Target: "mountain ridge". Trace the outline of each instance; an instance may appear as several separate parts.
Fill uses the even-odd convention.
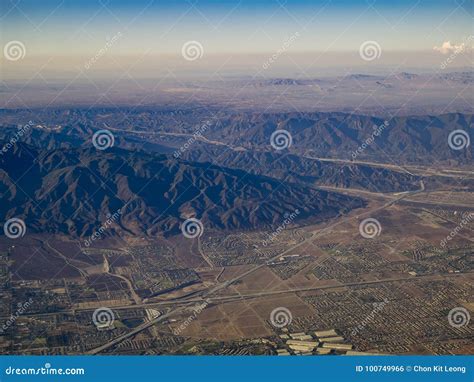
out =
[[[200,219],[206,228],[224,230],[241,230],[261,228],[268,228],[284,220],[286,214],[299,210],[298,219],[302,221],[320,222],[355,208],[363,207],[365,203],[360,199],[332,193],[294,184],[284,184],[273,178],[251,174],[239,169],[229,169],[207,164],[178,160],[166,155],[138,153],[117,148],[101,151],[91,148],[39,150],[24,144],[18,144],[0,158],[0,192],[5,203],[0,207],[0,219],[5,220],[12,217],[23,218],[29,231],[67,234],[77,238],[93,234],[110,216],[122,209],[119,219],[108,231],[107,235],[133,234],[138,235],[170,235],[179,233],[180,226],[185,219],[193,217]]]

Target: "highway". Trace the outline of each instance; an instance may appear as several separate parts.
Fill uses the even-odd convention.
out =
[[[436,274],[432,274],[412,276],[389,278],[361,282],[347,283],[335,285],[329,285],[301,288],[296,288],[281,290],[264,291],[252,293],[228,295],[204,298],[196,298],[180,300],[174,300],[158,302],[153,302],[135,305],[130,305],[113,307],[113,309],[147,308],[155,308],[159,306],[176,305],[192,303],[195,305],[197,304],[201,304],[206,300],[210,303],[235,301],[237,300],[284,294],[310,291],[334,289],[349,287],[364,286],[396,282],[415,282],[421,280],[437,281],[445,278],[458,277],[465,275],[474,274],[474,271],[469,271],[467,272]],[[90,308],[88,309],[76,309],[76,311],[85,310],[91,310]]]
[[[303,156],[305,158],[316,160],[323,162],[337,163],[350,165],[351,164],[363,165],[373,167],[384,168],[399,172],[402,170],[412,175],[425,176],[437,176],[454,178],[465,177],[474,177],[474,172],[472,171],[456,170],[444,168],[436,168],[436,169],[425,166],[404,165],[399,165],[386,163],[374,162],[357,160],[353,160],[321,157]]]
[[[400,164],[402,165],[358,160],[343,159],[322,157],[316,157],[295,153],[295,155],[305,158],[325,162],[352,165],[362,165],[372,167],[385,168],[393,171],[402,172],[406,172],[414,176],[436,176],[454,178],[467,177],[474,178],[474,172],[472,171],[447,168],[433,168],[426,166],[419,166]],[[237,147],[225,142],[214,140],[210,140],[203,135],[199,135],[187,133],[178,133],[155,131],[129,130],[114,128],[104,125],[110,130],[126,134],[149,135],[160,135],[190,138],[209,144],[219,146],[224,146],[235,151],[246,151],[247,149],[239,146]],[[254,146],[253,151],[266,151]]]
[[[474,206],[471,204],[465,204],[454,201],[454,202],[424,199],[424,200],[411,199],[410,197],[425,192],[425,187],[423,181],[420,181],[420,189],[414,191],[410,191],[394,193],[387,193],[373,192],[359,189],[335,187],[331,186],[315,186],[314,188],[346,195],[359,197],[371,200],[390,200],[412,205],[427,206],[435,206],[457,207],[474,210]],[[399,196],[404,196],[401,200]]]
[[[166,306],[186,305],[189,309],[201,304],[206,301],[210,304],[224,302],[230,302],[240,300],[258,298],[258,297],[279,295],[312,291],[337,289],[397,282],[416,282],[422,280],[438,281],[447,278],[453,278],[462,277],[468,275],[474,275],[474,271],[466,272],[429,274],[423,275],[389,278],[360,282],[348,283],[300,288],[295,288],[280,290],[275,290],[241,294],[235,294],[204,298],[203,297],[195,298],[174,299],[165,301],[141,303],[130,305],[115,306],[111,307],[114,310],[123,310],[141,308],[146,309],[150,309]],[[66,310],[49,313],[24,313],[21,317],[42,317],[53,316],[59,313],[66,314],[73,314],[83,311],[90,311],[94,308],[77,308],[73,310]],[[9,319],[9,316],[0,317],[0,319]],[[171,314],[175,314],[179,311],[175,310]]]
[[[362,286],[395,282],[412,282],[426,279],[434,281],[443,279],[447,277],[460,277],[467,274],[473,274],[474,272],[461,272],[459,273],[452,273],[429,275],[412,276],[353,283],[348,283],[337,285],[332,285],[316,287],[301,288],[273,291],[258,292],[248,294],[223,296],[205,299],[203,298],[188,300],[183,302],[175,301],[171,302],[153,303],[142,304],[137,306],[134,305],[126,307],[114,307],[114,309],[126,309],[144,307],[155,307],[158,305],[172,305],[183,304],[185,305],[160,316],[150,321],[140,325],[132,331],[88,352],[88,354],[97,354],[123,341],[172,316],[178,314],[188,311],[192,312],[196,306],[202,304],[206,299],[210,304],[218,302],[228,302],[245,299],[266,296],[319,290],[336,289],[340,288]],[[223,284],[229,285],[233,281],[229,281]]]

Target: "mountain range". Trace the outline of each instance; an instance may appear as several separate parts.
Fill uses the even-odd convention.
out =
[[[283,222],[288,214],[298,210],[298,221],[319,222],[366,205],[361,199],[328,192],[243,171],[204,163],[191,162],[160,154],[151,154],[114,148],[106,151],[100,151],[93,148],[39,149],[19,142],[0,157],[0,192],[2,199],[0,210],[0,221],[15,217],[23,219],[30,232],[44,232],[81,237],[93,234],[105,221],[120,210],[120,218],[107,230],[106,235],[169,235],[179,233],[179,228],[184,220],[192,217],[200,219],[206,229],[241,230],[260,228],[270,228]]]

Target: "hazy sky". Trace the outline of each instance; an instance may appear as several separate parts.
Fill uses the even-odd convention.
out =
[[[448,42],[460,44],[473,34],[472,0],[433,0],[320,0],[306,1],[224,0],[190,1],[116,0],[0,0],[0,41],[3,47],[10,41],[20,41],[25,47],[25,57],[13,63],[2,60],[4,77],[15,77],[16,73],[32,71],[45,64],[50,70],[69,70],[92,60],[97,70],[106,70],[109,65],[115,66],[128,65],[138,59],[142,65],[145,57],[148,66],[160,67],[181,58],[183,45],[188,41],[198,41],[202,48],[203,63],[215,56],[214,65],[228,65],[229,61],[245,63],[245,56],[251,61],[255,55],[268,55],[283,49],[285,58],[307,56],[306,69],[317,62],[327,65],[338,64],[337,52],[357,52],[364,41],[376,41],[381,49],[381,63],[397,65],[406,52],[430,52],[426,62],[439,63],[438,52],[433,52],[433,47]],[[321,52],[318,56],[307,57],[313,52]]]

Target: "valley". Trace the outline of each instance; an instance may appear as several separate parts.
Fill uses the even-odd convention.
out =
[[[392,143],[389,137],[380,152],[374,147],[370,154],[354,159],[350,155],[366,133],[353,134],[348,131],[381,121],[367,117],[334,115],[338,125],[347,120],[337,154],[308,144],[311,134],[323,137],[331,116],[317,113],[298,121],[285,114],[264,117],[272,127],[260,126],[260,116],[224,117],[188,126],[189,114],[167,116],[175,120],[174,132],[163,126],[148,131],[114,127],[110,121],[98,123],[112,134],[115,143],[102,151],[90,143],[96,122],[111,115],[90,111],[88,122],[77,124],[71,115],[86,115],[80,110],[58,111],[50,123],[62,127],[48,132],[34,126],[28,136],[0,156],[1,220],[16,216],[25,221],[26,233],[20,240],[3,236],[0,241],[3,318],[8,318],[22,301],[34,301],[0,338],[1,351],[14,354],[275,354],[287,348],[292,334],[335,330],[341,347],[333,347],[315,334],[320,344],[314,352],[337,354],[353,352],[383,354],[464,354],[473,352],[471,327],[452,328],[445,316],[452,307],[472,308],[473,203],[474,177],[470,149],[460,154],[441,147],[446,136],[430,132],[421,143],[418,132],[404,131],[406,150],[427,159],[435,156],[440,160],[412,162],[410,155],[396,157],[383,153]],[[291,147],[277,151],[269,144],[273,128],[288,127],[293,139]],[[473,116],[436,116],[436,122],[464,128]],[[280,329],[272,323],[272,312],[283,307],[290,313],[288,325]],[[166,113],[144,112],[128,116],[137,122],[148,114],[166,120]],[[4,142],[9,142],[12,127],[8,123],[2,130]],[[334,146],[336,129],[328,133]],[[95,318],[98,313],[107,319],[102,323]],[[11,112],[0,117],[4,124]]]

